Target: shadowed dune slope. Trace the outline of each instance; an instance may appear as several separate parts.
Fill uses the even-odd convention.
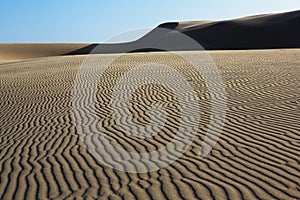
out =
[[[24,44],[8,44],[0,43],[0,61],[15,60],[29,59],[41,57],[52,56],[58,56],[66,53],[83,47],[89,45],[87,44]]]
[[[94,54],[137,52],[166,51],[165,50],[177,51],[190,50],[227,50],[250,49],[263,49],[286,48],[300,48],[300,11],[284,13],[254,16],[231,20],[221,21],[201,21],[179,22],[170,22],[162,24],[148,33],[138,40],[126,43],[104,44],[106,43],[98,44],[0,44],[0,61],[29,59],[33,58],[63,55]],[[186,42],[182,39],[182,35],[187,36],[194,40],[196,45],[192,45]],[[155,48],[161,46],[163,48]]]
[[[286,48],[300,48],[300,11],[296,11],[292,12],[276,14],[261,15],[231,20],[221,21],[172,22],[161,24],[143,37],[133,42],[117,44],[94,44],[69,53],[69,55],[77,54],[100,53],[121,53],[130,52],[133,50],[137,52],[154,51],[160,50],[151,48],[153,46],[157,46],[157,44],[165,43],[172,50],[204,50],[201,48],[192,46],[188,44],[181,44],[175,45],[180,39],[180,33],[184,34],[192,38],[206,50],[226,50],[249,49],[263,49]]]
[[[101,78],[94,98],[89,97],[76,99],[76,106],[89,105],[95,101],[95,112],[99,117],[99,123],[91,124],[90,130],[102,130],[115,146],[135,152],[151,151],[167,145],[178,129],[180,116],[180,106],[173,93],[166,88],[153,84],[144,85],[141,89],[133,93],[130,99],[130,113],[123,112],[120,106],[121,118],[110,118],[111,107],[111,95],[115,86],[122,77],[135,66],[156,63],[164,64],[179,71],[189,82],[197,94],[196,102],[199,104],[201,117],[196,136],[187,152],[175,162],[167,167],[153,172],[137,174],[127,173],[112,169],[97,160],[87,149],[79,137],[72,103],[74,83],[78,70],[87,56],[61,56],[0,64],[0,199],[141,199],[145,200],[160,199],[215,199],[219,200],[230,199],[282,199],[291,200],[300,199],[300,123],[300,50],[263,50],[259,51],[209,51],[223,78],[227,95],[227,114],[221,136],[212,152],[205,158],[199,158],[199,151],[207,132],[211,115],[211,107],[210,102],[212,98],[219,99],[218,95],[211,96],[203,80],[190,65],[174,54],[166,52],[138,53],[128,54],[116,60],[105,72]],[[150,140],[129,136],[127,132],[138,130],[134,124],[124,129],[115,124],[120,121],[124,123],[131,119],[138,125],[149,123],[149,112],[155,103],[160,103],[166,110],[167,116],[165,126]],[[92,66],[100,67],[99,59],[104,62],[113,55],[93,55],[96,59],[89,62]],[[83,86],[96,75],[93,73],[84,73],[78,83]],[[175,86],[183,84],[173,73],[160,73],[168,79],[172,80]],[[201,52],[194,51],[185,53],[196,59]],[[211,73],[211,67],[204,63],[203,73]],[[107,161],[114,158],[111,149],[107,149]],[[133,83],[138,79],[144,77],[144,73],[137,73],[136,79],[130,79]],[[160,120],[159,116],[154,116],[153,121]],[[82,94],[88,90],[83,87]],[[131,84],[124,86],[125,91]]]
[[[243,18],[240,19],[209,23],[202,25],[196,25],[192,27],[185,28],[178,30],[178,31],[186,34],[203,45],[205,49],[259,49],[282,48],[300,48],[300,11],[280,14],[263,15]]]

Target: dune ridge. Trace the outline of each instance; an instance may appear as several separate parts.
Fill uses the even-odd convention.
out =
[[[136,123],[146,123],[150,120],[147,115],[148,103],[169,102],[168,113],[173,123],[167,123],[162,132],[151,140],[147,140],[125,137],[122,131],[114,126],[114,120],[106,116],[110,111],[109,99],[113,86],[123,73],[134,65],[140,65],[153,62],[160,62],[177,69],[187,76],[199,96],[199,104],[201,108],[201,123],[195,139],[191,147],[181,158],[171,165],[158,171],[140,174],[127,173],[114,170],[99,162],[89,153],[76,133],[74,114],[72,108],[72,100],[74,81],[77,71],[87,56],[61,56],[17,62],[1,63],[0,69],[0,199],[100,199],[251,199],[300,199],[300,156],[299,152],[300,144],[300,105],[300,59],[300,50],[263,50],[259,51],[211,51],[210,54],[218,66],[226,87],[228,109],[223,132],[213,151],[204,159],[199,158],[198,154],[207,130],[210,117],[210,97],[204,82],[187,65],[183,65],[174,54],[165,52],[153,53],[134,53],[126,55],[112,65],[100,83],[95,99],[97,112],[102,120],[95,128],[103,127],[113,143],[131,151],[145,151],[154,149],[166,144],[172,138],[177,126],[175,122],[178,117],[178,103],[166,89],[155,85],[147,85],[133,95],[131,110]],[[93,55],[106,60],[108,55]],[[196,52],[184,52],[197,56]],[[81,100],[78,104],[87,102]]]
[[[221,21],[205,21],[183,22],[169,22],[161,24],[156,28],[151,31],[144,36],[132,42],[116,44],[93,44],[68,53],[67,55],[86,54],[93,53],[93,54],[116,53],[121,53],[132,52],[133,48],[137,52],[162,51],[166,49],[152,49],[151,46],[159,46],[158,44],[163,43],[168,44],[168,50],[176,51],[199,50],[235,50],[260,49],[300,48],[300,38],[298,37],[300,34],[300,10],[291,12],[276,14],[270,14],[247,17],[237,19]],[[203,47],[193,46],[187,44],[171,45],[181,39],[181,34],[188,36]]]

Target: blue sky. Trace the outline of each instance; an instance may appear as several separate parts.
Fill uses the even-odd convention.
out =
[[[151,1],[139,0],[109,0],[107,1],[95,0],[26,0],[22,1],[6,0],[0,0],[0,42],[38,42],[42,43],[49,42],[64,42],[68,43],[72,42],[79,43],[102,42],[109,38],[122,32],[129,31],[133,29],[148,27],[154,27],[163,22],[172,21],[211,20],[220,20],[265,13],[272,13],[296,10],[300,10],[300,0],[185,0],[155,0]]]

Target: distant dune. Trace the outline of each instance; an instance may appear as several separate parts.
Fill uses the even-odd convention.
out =
[[[141,52],[148,51],[156,51],[161,50],[150,48],[163,42],[169,44],[170,50],[202,50],[201,48],[183,44],[177,45],[180,32],[190,37],[200,44],[205,50],[232,50],[259,49],[294,48],[300,48],[300,11],[296,11],[286,13],[276,14],[261,15],[223,21],[206,21],[184,22],[175,22],[165,23],[160,25],[152,31],[141,38],[133,42],[118,44],[93,44],[89,46],[69,53],[71,55],[75,54],[100,53],[119,53],[130,52],[134,49]]]
[[[0,61],[15,60],[29,59],[42,57],[51,56],[56,56],[70,52],[88,45],[86,44],[0,44]]]

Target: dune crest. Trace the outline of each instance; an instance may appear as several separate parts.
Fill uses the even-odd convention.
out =
[[[156,28],[139,39],[131,42],[118,44],[94,44],[68,53],[68,55],[85,54],[94,53],[92,54],[115,53],[125,53],[134,48],[139,52],[148,51],[155,51],[149,47],[169,40],[170,44],[176,40],[176,31],[179,34],[184,34],[190,37],[200,44],[206,50],[234,50],[257,49],[268,49],[291,48],[300,48],[300,11],[295,11],[286,13],[261,15],[241,18],[237,19],[221,21],[205,21],[183,22],[169,22],[161,24]],[[187,45],[174,47],[170,50],[204,50],[202,49],[195,49]]]

